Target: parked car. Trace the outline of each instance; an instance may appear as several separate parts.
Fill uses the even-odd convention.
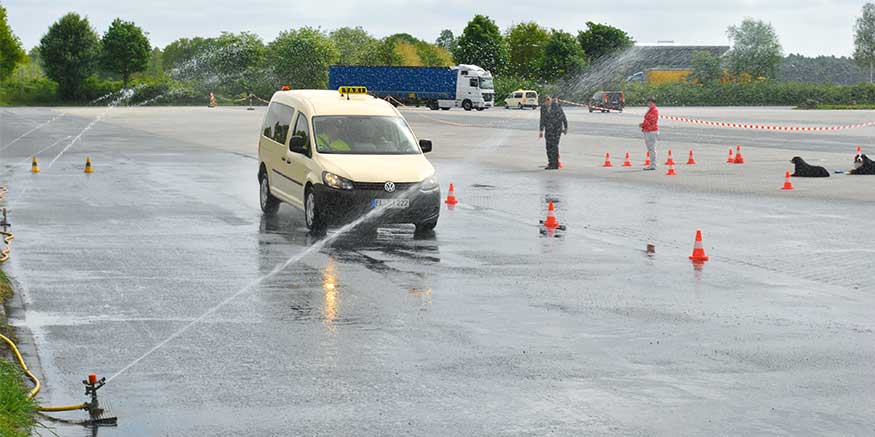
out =
[[[536,109],[538,106],[538,99],[539,97],[537,92],[533,90],[516,90],[508,95],[505,100],[505,109],[515,108],[519,109],[528,108]]]

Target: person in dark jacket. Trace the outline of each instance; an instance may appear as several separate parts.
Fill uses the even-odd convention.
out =
[[[559,146],[560,138],[563,133],[567,134],[568,122],[563,110],[559,105],[558,98],[553,98],[547,96],[544,103],[541,108],[540,119],[539,138],[546,137],[546,151],[548,160],[548,164],[545,170],[554,170],[559,168]]]

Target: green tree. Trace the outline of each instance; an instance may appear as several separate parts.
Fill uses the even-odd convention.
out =
[[[695,82],[705,85],[712,85],[718,82],[722,76],[721,61],[719,57],[708,51],[695,51],[692,55],[692,59],[691,64],[693,72],[687,78],[688,81]]]
[[[163,54],[160,48],[154,47],[151,52],[147,68],[146,69],[146,75],[153,77],[160,77],[164,75],[163,60]]]
[[[83,97],[82,86],[85,79],[96,71],[100,53],[100,42],[97,35],[91,26],[87,18],[83,18],[75,13],[68,13],[50,26],[48,32],[42,37],[40,45],[40,54],[45,72],[48,77],[58,83],[59,94],[65,101]]]
[[[611,53],[634,46],[634,40],[624,31],[618,28],[603,24],[591,22],[586,22],[587,30],[578,32],[577,39],[581,47],[586,54],[589,61],[591,62]]]
[[[855,37],[854,42],[855,48],[853,57],[856,63],[862,68],[868,69],[869,73],[869,83],[873,82],[875,71],[875,4],[871,3],[866,3],[862,9],[862,16],[858,17],[854,28],[855,32]]]
[[[527,79],[534,79],[538,77],[543,60],[543,53],[544,47],[550,37],[548,30],[533,22],[527,22],[514,25],[506,32],[506,39],[509,50],[509,60],[507,71],[514,76]]]
[[[457,45],[457,40],[454,35],[452,31],[448,29],[443,29],[434,44],[450,52],[454,51]]]
[[[548,81],[551,81],[565,77],[569,75],[579,73],[587,64],[585,53],[573,35],[559,30],[553,29],[548,40],[544,46],[544,51],[541,69],[542,78]]]
[[[499,29],[495,22],[486,16],[476,14],[473,19],[468,23],[458,41],[458,45],[452,53],[457,63],[464,64],[474,64],[492,72],[502,72],[507,62],[508,55],[506,45]]]
[[[374,57],[374,53],[381,51],[381,42],[360,27],[342,27],[331,32],[329,36],[334,43],[338,50],[339,56],[338,63],[344,65],[368,65],[376,63]]]
[[[174,41],[167,45],[164,49],[162,59],[165,71],[171,71],[176,70],[177,72],[191,69],[193,64],[197,64],[199,59],[203,58],[210,50],[214,40],[206,38],[196,37],[191,39],[185,38],[181,38]]]
[[[327,84],[329,66],[336,63],[340,56],[339,52],[333,41],[320,29],[309,27],[303,27],[282,32],[275,40],[268,45],[268,61],[278,79],[296,89],[305,88],[325,88]]]
[[[18,63],[24,62],[27,58],[25,53],[21,46],[20,40],[14,35],[7,21],[7,16],[6,9],[0,4],[0,81],[4,80],[10,76]]]
[[[775,78],[780,64],[783,58],[782,49],[777,35],[772,25],[768,23],[750,18],[745,18],[739,26],[730,26],[727,30],[727,35],[732,44],[732,49],[727,53],[728,69],[737,76],[746,72],[754,78],[762,77],[769,78]]]
[[[451,60],[444,56],[442,56],[441,49],[424,41],[419,41],[415,46],[417,54],[421,62],[425,66],[448,66],[451,64]]]
[[[102,38],[102,51],[101,62],[104,69],[119,74],[122,78],[123,88],[127,88],[130,76],[133,73],[144,71],[148,65],[150,57],[150,44],[141,28],[130,22],[116,18]]]

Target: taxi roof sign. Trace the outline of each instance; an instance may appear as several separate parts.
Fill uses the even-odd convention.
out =
[[[367,88],[363,86],[342,86],[338,88],[338,92],[342,95],[359,94],[368,94]]]

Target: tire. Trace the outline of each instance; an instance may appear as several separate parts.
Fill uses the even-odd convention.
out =
[[[471,101],[466,99],[466,100],[463,101],[462,106],[465,111],[470,111],[473,109],[473,105]]]
[[[306,225],[309,230],[315,232],[324,232],[327,228],[327,224],[323,213],[319,207],[316,198],[315,191],[309,184],[305,191],[304,212]]]
[[[482,111],[486,109],[482,107],[478,107],[477,109],[476,107],[477,111]]]
[[[589,111],[589,113],[593,113],[593,110],[590,106]]]
[[[450,110],[452,108],[448,107],[442,107],[439,109],[446,111]]]
[[[415,224],[416,227],[415,232],[418,234],[429,232],[434,230],[437,225],[438,221],[438,217],[434,217],[436,218],[427,221]]]
[[[505,109],[508,110],[509,109],[509,105],[507,104],[505,104]]]
[[[438,104],[435,100],[434,102],[429,102],[428,104],[428,108],[433,111],[438,110],[439,108]]]
[[[520,102],[518,105],[518,108],[516,109],[520,110],[524,109],[522,104]]]
[[[272,215],[276,214],[280,206],[280,201],[270,193],[270,189],[268,177],[265,173],[260,179],[260,190],[259,197],[261,210],[267,215]]]

